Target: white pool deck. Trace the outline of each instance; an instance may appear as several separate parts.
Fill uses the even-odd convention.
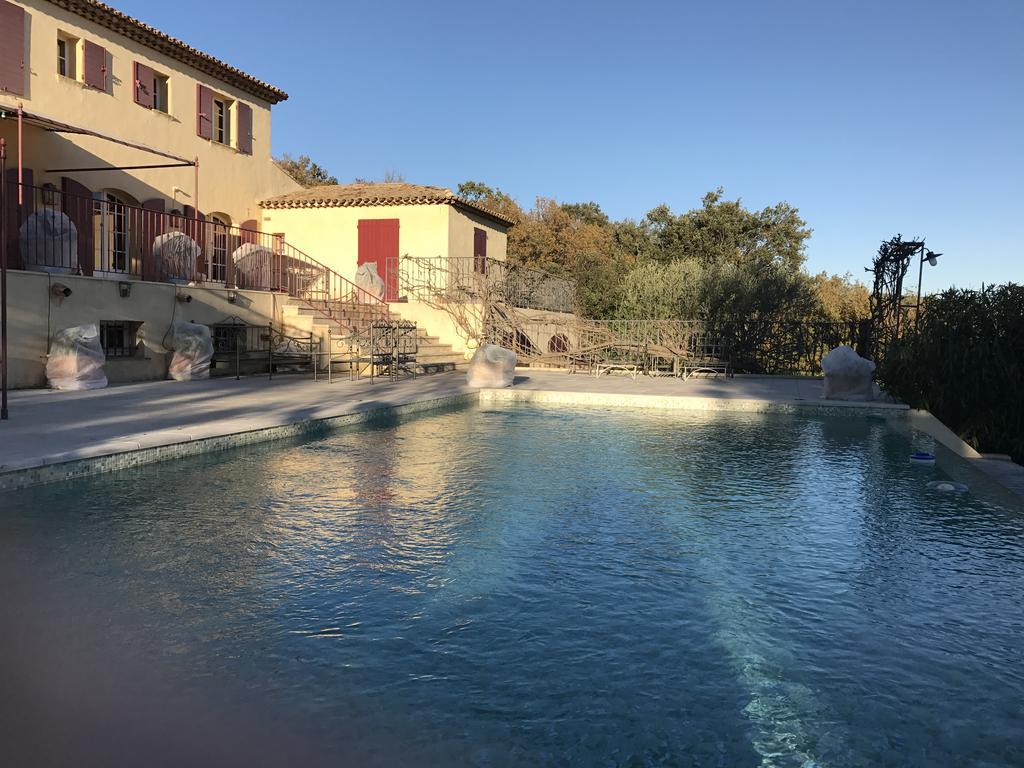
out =
[[[987,459],[976,453],[927,413],[908,410],[905,405],[881,402],[845,403],[821,400],[822,381],[808,378],[752,377],[683,380],[615,375],[596,378],[587,375],[525,369],[518,371],[515,385],[507,390],[470,390],[463,372],[434,375],[396,382],[336,379],[332,383],[303,376],[229,378],[190,382],[167,381],[131,384],[84,392],[25,390],[10,393],[10,419],[0,423],[0,490],[65,479],[352,424],[383,413],[404,414],[473,400],[539,402],[551,404],[670,409],[785,411],[808,408],[863,415],[863,411],[907,419],[1024,499],[1024,468],[1010,462]]]

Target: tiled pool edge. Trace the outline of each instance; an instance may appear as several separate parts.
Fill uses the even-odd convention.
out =
[[[930,436],[939,444],[966,460],[1024,503],[1024,468],[1011,462],[986,459],[928,411],[913,409],[904,404],[810,400],[776,400],[628,394],[506,388],[480,390],[480,402],[501,403],[524,403],[598,407],[670,410],[726,411],[741,411],[753,413],[814,413],[826,415],[871,416],[906,420],[913,428]]]
[[[314,435],[380,418],[397,417],[471,403],[479,399],[478,392],[464,392],[456,394],[387,406],[355,408],[350,412],[337,415],[269,426],[221,435],[185,439],[149,447],[110,451],[99,455],[68,459],[66,455],[44,457],[39,465],[0,472],[0,492],[106,473],[139,466],[282,439]]]
[[[849,415],[853,412],[869,415],[904,418],[910,410],[906,405],[889,403],[799,400],[777,400],[729,398],[694,396],[603,393],[572,391],[519,389],[514,388],[486,389],[480,391],[481,402],[514,402],[645,409],[714,411],[723,410],[769,413],[788,413],[812,411],[819,413]]]
[[[1010,462],[999,462],[984,458],[927,411],[913,410],[902,404],[801,400],[776,400],[718,397],[609,393],[507,388],[464,392],[391,405],[367,407],[356,405],[350,412],[217,435],[193,437],[182,429],[161,444],[142,446],[137,440],[125,439],[74,452],[45,456],[29,465],[0,471],[0,492],[41,484],[56,482],[275,440],[314,435],[384,417],[397,417],[474,402],[495,403],[525,403],[667,410],[736,411],[759,413],[786,413],[809,412],[842,416],[866,415],[903,419],[956,454],[971,462],[1024,502],[1024,469]]]

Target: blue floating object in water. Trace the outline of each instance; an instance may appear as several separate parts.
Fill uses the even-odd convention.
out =
[[[935,456],[929,452],[919,451],[911,454],[910,459],[911,463],[926,465],[934,465],[935,461]]]
[[[952,481],[932,481],[927,484],[927,488],[945,492],[953,492],[960,493],[967,492],[970,488],[965,484]]]

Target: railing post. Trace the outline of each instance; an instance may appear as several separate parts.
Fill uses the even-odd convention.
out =
[[[268,348],[269,372],[268,379],[272,380],[273,376],[273,335],[272,324],[268,326],[268,334],[267,338]]]
[[[6,140],[0,137],[0,421],[9,419],[8,408],[8,361],[7,338],[7,216],[6,196],[7,192],[6,167]]]

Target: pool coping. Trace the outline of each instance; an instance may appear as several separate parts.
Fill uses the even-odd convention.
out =
[[[283,439],[316,435],[381,418],[398,417],[470,403],[480,398],[477,392],[464,392],[385,406],[355,403],[348,412],[328,416],[274,424],[224,434],[202,435],[202,428],[189,432],[153,433],[150,437],[151,446],[132,440],[111,440],[85,449],[40,457],[26,462],[26,466],[10,468],[0,473],[0,492],[106,473],[149,464]]]
[[[398,417],[476,402],[493,404],[524,403],[590,407],[688,411],[735,411],[751,413],[813,413],[826,415],[863,416],[901,419],[970,463],[1024,501],[1024,466],[980,455],[928,411],[911,409],[905,404],[873,401],[857,402],[804,399],[757,399],[675,394],[631,394],[512,386],[500,389],[491,388],[440,395],[429,393],[425,398],[391,404],[353,402],[340,405],[339,412],[295,421],[283,419],[242,430],[219,432],[215,426],[198,424],[193,428],[159,431],[145,435],[142,439],[111,439],[76,450],[29,458],[22,462],[6,465],[0,472],[0,492],[105,473],[180,458],[281,439],[315,435],[385,417]]]

